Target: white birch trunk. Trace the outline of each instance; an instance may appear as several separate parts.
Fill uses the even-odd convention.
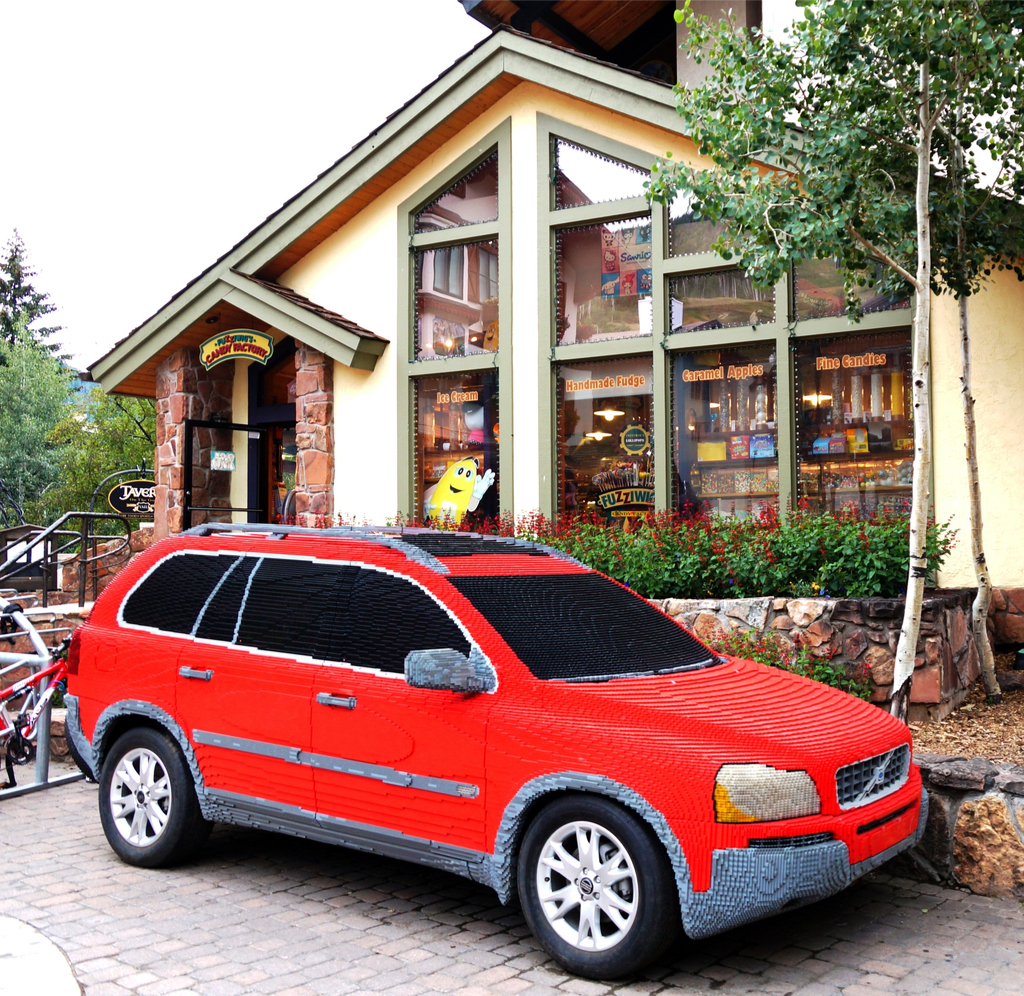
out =
[[[915,446],[912,486],[912,501],[909,528],[909,565],[905,612],[895,658],[891,713],[906,723],[920,627],[922,603],[927,571],[926,547],[931,455],[931,424],[929,394],[930,370],[930,236],[929,198],[931,141],[934,123],[931,119],[929,66],[926,61],[920,66],[919,127],[917,157],[916,203],[917,247],[916,297],[913,325],[912,388]]]
[[[996,677],[994,657],[988,635],[987,624],[992,587],[984,551],[980,483],[977,458],[977,440],[974,410],[975,401],[971,391],[971,355],[968,298],[963,295],[959,301],[959,316],[962,370],[961,383],[961,395],[964,414],[966,454],[970,500],[970,518],[972,553],[977,585],[977,591],[972,610],[972,626],[976,645],[981,662],[982,677],[989,703],[1001,702],[1001,693]],[[961,230],[961,243],[965,235]]]

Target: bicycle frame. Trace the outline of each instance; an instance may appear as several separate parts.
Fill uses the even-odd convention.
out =
[[[49,666],[16,682],[0,693],[0,743],[17,731],[26,740],[32,739],[35,735],[38,723],[44,709],[51,700],[59,685],[67,676],[67,669],[64,660],[58,660]],[[25,700],[13,721],[7,709],[8,702],[25,694]],[[45,690],[39,694],[35,704],[26,714],[26,710],[32,702],[32,696],[26,693],[41,686]],[[0,676],[20,666],[15,664],[0,670]]]

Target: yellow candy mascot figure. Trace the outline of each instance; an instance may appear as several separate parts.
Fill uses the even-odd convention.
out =
[[[460,525],[467,511],[473,511],[478,507],[480,500],[495,480],[495,473],[489,469],[479,474],[477,460],[468,457],[450,466],[438,482],[424,493],[424,513],[427,520],[446,525]]]

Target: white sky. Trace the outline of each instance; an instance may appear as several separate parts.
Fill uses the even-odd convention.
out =
[[[489,32],[452,0],[397,0],[367,4],[346,0],[291,0],[286,4],[255,0],[177,0],[172,4],[38,0],[0,0],[0,85],[6,97],[0,165],[0,246],[18,229],[37,274],[33,283],[58,305],[54,323],[66,326],[61,338],[79,367],[87,366],[158,309],[186,283],[343,154]]]

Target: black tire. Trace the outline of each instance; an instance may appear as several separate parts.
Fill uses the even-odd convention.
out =
[[[99,779],[99,807],[101,823],[108,843],[121,860],[132,865],[152,868],[169,866],[187,859],[205,842],[213,825],[202,817],[192,777],[178,744],[165,732],[147,727],[137,727],[122,734],[106,754]],[[151,793],[143,796],[145,807],[136,823],[135,817],[138,792],[129,792],[129,779],[141,772],[146,776],[139,781],[139,791]]]
[[[664,849],[648,825],[628,810],[601,796],[574,794],[550,803],[534,818],[525,835],[520,851],[517,880],[519,894],[526,922],[545,950],[571,973],[597,979],[612,979],[634,974],[664,953],[680,934],[678,891]],[[561,837],[566,828],[580,824],[593,827],[589,840],[598,839],[599,866],[594,869],[585,860],[581,871],[593,873],[596,881],[585,875],[573,882],[542,861],[547,850],[549,860],[562,861],[549,850],[553,838],[563,839],[573,861],[579,856],[579,846],[573,854],[574,830]],[[616,900],[631,908],[627,915],[620,905],[611,910],[612,915],[629,919],[625,927],[611,919],[606,909]],[[554,906],[559,901],[540,890],[569,890],[566,905]],[[607,872],[617,875],[629,871],[612,889],[607,882]],[[601,885],[599,872],[606,870],[606,882]],[[565,935],[578,934],[572,943]],[[616,844],[626,853],[624,860]]]

